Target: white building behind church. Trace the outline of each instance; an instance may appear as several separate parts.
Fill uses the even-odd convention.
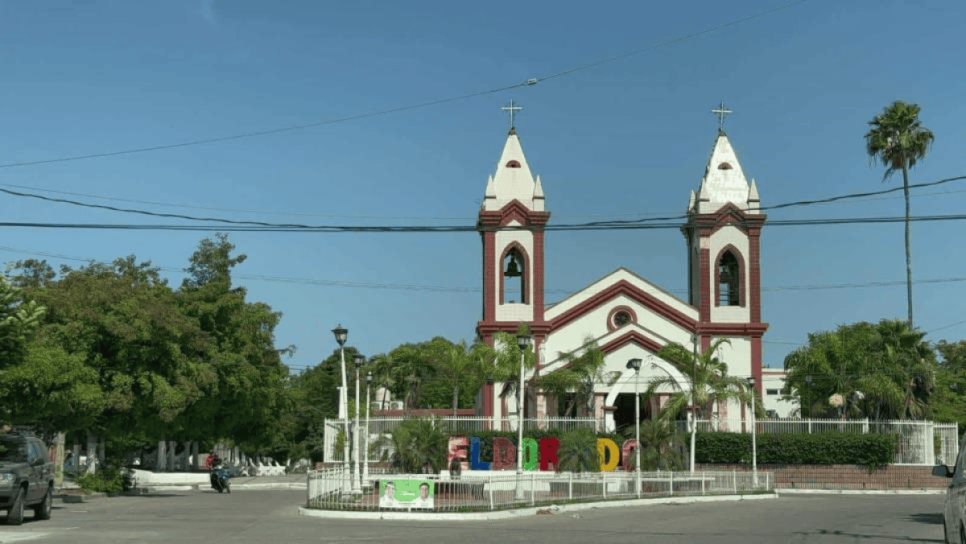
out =
[[[520,323],[527,323],[533,335],[538,362],[527,378],[554,372],[566,363],[560,354],[578,350],[591,337],[606,355],[604,373],[617,379],[595,385],[594,413],[611,431],[622,422],[633,421],[633,400],[626,402],[633,397],[633,372],[625,368],[628,359],[642,358],[641,383],[670,375],[679,390],[687,391],[690,383],[676,368],[656,355],[662,347],[672,342],[703,350],[718,338],[727,338],[730,343],[722,345],[718,356],[727,363],[730,376],[754,377],[760,393],[762,385],[762,337],[769,326],[761,321],[760,278],[760,236],[766,217],[759,209],[759,193],[754,179],[749,183],[728,137],[719,131],[697,191],[691,191],[683,233],[686,241],[682,271],[688,277],[689,295],[684,301],[626,268],[618,268],[565,299],[550,304],[544,297],[545,227],[550,219],[541,178],[533,175],[515,129],[511,128],[494,174],[488,179],[478,222],[483,244],[483,315],[476,328],[480,339],[491,344],[496,332],[516,332]],[[477,409],[480,415],[497,418],[517,415],[515,398],[502,394],[500,384],[486,384],[481,391]],[[557,401],[542,392],[533,392],[525,403],[526,417],[556,416]],[[715,406],[720,417],[739,415],[743,408],[736,404]],[[643,411],[654,416],[663,402],[659,394]],[[518,230],[500,230],[507,226],[526,227]]]

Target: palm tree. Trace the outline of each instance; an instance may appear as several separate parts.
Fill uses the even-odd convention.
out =
[[[561,398],[570,395],[562,415],[566,417],[571,416],[577,406],[585,406],[592,410],[591,405],[594,398],[594,390],[595,384],[608,382],[603,372],[605,355],[600,349],[595,340],[587,338],[581,347],[569,353],[560,353],[559,358],[566,361],[563,367],[539,378],[536,383],[540,388],[557,398]]]
[[[909,170],[925,157],[929,146],[934,138],[933,132],[921,125],[919,118],[920,106],[896,100],[868,123],[871,127],[865,136],[867,153],[873,162],[878,161],[887,167],[882,180],[888,179],[896,171],[902,171],[905,206],[905,244],[908,322],[910,328],[913,327],[912,278],[911,257],[909,184],[908,175]]]
[[[694,447],[696,439],[696,420],[700,417],[710,416],[714,403],[735,399],[745,402],[749,401],[751,396],[744,379],[727,375],[727,364],[719,359],[716,354],[720,345],[731,343],[726,339],[718,339],[703,352],[696,354],[679,344],[669,344],[660,350],[658,356],[671,364],[680,372],[692,380],[691,391],[685,393],[674,378],[667,376],[654,379],[649,386],[645,396],[650,396],[662,389],[672,388],[679,390],[672,395],[659,416],[670,423],[690,407],[693,411],[693,420],[691,428],[691,469],[693,470]]]
[[[434,366],[436,379],[446,384],[452,391],[452,402],[453,416],[457,415],[459,403],[459,397],[461,389],[472,389],[478,386],[483,381],[486,363],[493,360],[495,352],[483,343],[476,343],[469,347],[464,341],[456,344],[438,336],[426,345],[427,354]]]

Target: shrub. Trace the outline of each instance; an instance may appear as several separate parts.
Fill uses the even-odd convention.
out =
[[[565,433],[560,436],[560,447],[558,451],[559,466],[557,471],[586,472],[599,470],[599,458],[597,448],[597,436],[591,429],[577,429]]]
[[[113,468],[100,468],[93,474],[84,474],[77,477],[76,482],[82,489],[88,492],[117,493],[123,491],[123,481],[121,472]]]
[[[757,434],[757,461],[761,464],[852,464],[865,466],[872,470],[883,467],[893,461],[897,445],[897,436],[888,434],[824,433],[809,434],[787,433]],[[713,432],[709,433],[698,433],[696,439],[696,461],[701,463],[749,464],[751,460],[751,435],[742,433]]]
[[[432,472],[437,472],[446,467],[446,460],[448,445],[448,437],[434,425],[433,420],[418,418],[410,418],[400,423],[392,432],[393,453],[391,464],[398,470],[409,473],[422,473],[425,467],[431,468]]]

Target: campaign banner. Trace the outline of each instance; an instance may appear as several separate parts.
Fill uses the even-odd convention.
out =
[[[434,505],[434,486],[432,481],[411,479],[394,479],[379,482],[379,508],[420,509],[432,509]]]

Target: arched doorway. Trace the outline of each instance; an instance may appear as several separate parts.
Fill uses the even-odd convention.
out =
[[[614,414],[615,432],[622,433],[628,429],[632,430],[635,422],[635,401],[633,393],[619,393],[616,398],[614,404],[615,409]],[[640,411],[640,420],[643,421],[652,418],[652,413],[651,404],[641,393],[641,398],[639,403]]]

